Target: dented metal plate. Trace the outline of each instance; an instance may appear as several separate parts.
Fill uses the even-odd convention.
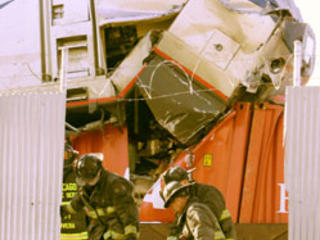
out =
[[[138,78],[136,83],[147,102],[148,105],[158,122],[182,143],[189,144],[196,140],[196,135],[209,126],[226,107],[227,101],[211,90],[204,86],[186,72],[181,66],[174,62],[163,58],[158,55],[154,55],[153,58]]]
[[[220,67],[221,69],[225,69],[238,50],[240,46],[240,44],[229,37],[217,29],[213,29],[211,36],[202,52],[201,53],[208,61],[213,63]]]

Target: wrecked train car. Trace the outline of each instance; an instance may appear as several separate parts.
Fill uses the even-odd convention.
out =
[[[37,65],[40,77],[33,86],[38,88],[39,80],[44,83],[39,87],[66,85],[67,94],[66,135],[72,140],[74,148],[82,153],[93,152],[102,152],[105,156],[103,164],[110,170],[125,176],[136,183],[136,198],[141,206],[141,221],[167,223],[173,220],[172,214],[164,209],[158,191],[162,187],[158,176],[170,165],[179,164],[187,168],[196,167],[193,176],[196,180],[216,186],[223,192],[234,221],[238,223],[287,223],[285,192],[283,185],[283,148],[282,144],[283,114],[283,103],[281,99],[285,86],[292,85],[293,77],[294,42],[298,39],[302,44],[301,76],[304,82],[308,81],[314,66],[315,39],[309,26],[303,22],[298,10],[291,1],[268,1],[184,0],[136,2],[100,0],[77,3],[78,9],[72,7],[75,1],[57,1],[40,6],[41,18],[44,23],[38,33],[41,37]],[[24,90],[15,88],[16,93]]]
[[[276,97],[283,95],[284,87],[293,84],[293,74],[294,40],[303,41],[303,50],[301,75],[305,83],[313,72],[314,62],[313,53],[315,49],[313,32],[306,24],[302,23],[296,8],[289,4],[265,2],[254,3],[249,1],[189,1],[186,6],[154,49],[157,60],[150,61],[154,71],[149,71],[149,84],[136,84],[144,88],[147,103],[156,117],[161,116],[157,121],[180,141],[186,143],[185,139],[178,135],[179,124],[183,125],[189,117],[192,126],[185,124],[184,131],[191,131],[185,135],[191,138],[196,135],[192,129],[198,125],[186,111],[179,112],[176,108],[186,105],[190,108],[194,102],[172,100],[172,114],[168,109],[168,100],[162,100],[166,104],[153,103],[149,93],[159,90],[151,87],[156,83],[156,74],[163,65],[175,65],[176,72],[182,72],[187,80],[184,80],[185,90],[190,96],[203,94],[201,90],[195,91],[192,84],[197,80],[208,88],[208,92],[212,91],[220,102],[210,101],[218,109],[221,102],[226,104],[219,110],[223,117],[210,115],[218,122],[212,122],[211,133],[208,129],[202,132],[203,136],[177,157],[174,164],[179,164],[187,168],[196,167],[194,178],[198,181],[216,186],[225,194],[228,208],[232,210],[232,215],[235,222],[244,223],[287,223],[286,199],[283,181],[283,148],[282,144],[283,108]],[[146,196],[140,212],[142,221],[170,222],[173,218],[168,209],[164,211],[162,200],[158,194],[161,184],[158,180]],[[173,78],[184,79],[176,73],[172,73]],[[167,119],[173,119],[171,124],[165,124]],[[163,75],[161,82],[166,81],[167,77]],[[231,122],[232,114],[237,116]],[[211,125],[206,122],[202,127]],[[168,67],[167,73],[173,70]],[[215,107],[209,107],[212,112]],[[177,96],[173,93],[173,100]],[[227,109],[232,112],[223,112]],[[206,104],[200,104],[203,108]],[[161,109],[164,104],[165,110]]]
[[[108,78],[118,92],[114,98],[92,101],[92,105],[101,106],[104,100],[109,115],[120,121],[120,128],[125,137],[121,144],[121,153],[125,147],[129,156],[120,158],[129,162],[130,174],[132,180],[148,176],[145,185],[150,186],[152,182],[157,181],[145,196],[141,206],[141,221],[146,222],[171,222],[173,217],[168,210],[164,210],[158,191],[162,184],[156,180],[161,172],[171,164],[180,164],[187,168],[196,167],[194,178],[199,181],[217,186],[226,196],[227,206],[231,210],[234,221],[240,223],[287,223],[287,215],[283,174],[283,148],[282,144],[283,112],[283,102],[279,102],[277,97],[283,95],[284,87],[293,84],[292,72],[295,40],[301,41],[303,46],[301,77],[307,81],[313,70],[314,35],[308,24],[302,23],[299,13],[292,5],[272,2],[263,2],[189,1],[167,30],[149,32],[135,47]],[[105,138],[113,131],[107,131]],[[115,158],[111,162],[120,162]],[[110,147],[106,154],[112,152]],[[266,196],[265,192],[273,193]]]

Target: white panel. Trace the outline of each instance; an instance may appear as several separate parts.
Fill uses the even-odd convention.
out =
[[[0,240],[8,240],[12,239],[17,240],[55,240],[59,239],[60,222],[59,213],[59,207],[61,200],[61,189],[63,162],[65,107],[65,93],[29,93],[25,94],[0,96],[0,213]]]
[[[40,40],[39,5],[39,1],[29,0],[16,1],[1,1],[1,4],[7,3],[0,10],[0,30],[1,36],[0,59],[0,89],[14,88],[24,86],[33,86],[41,83],[41,55]]]
[[[241,49],[247,54],[255,52],[261,43],[265,43],[274,29],[275,24],[270,16],[260,14],[261,8],[249,1],[241,1],[243,4],[247,3],[247,10],[251,12],[251,14],[240,14],[236,11],[231,11],[226,6],[225,1],[217,0],[189,0],[186,5],[170,27],[168,31],[184,41],[197,52],[200,53],[203,48],[212,34],[212,32],[215,28],[219,30],[241,45]]]
[[[286,184],[289,195],[289,240],[315,240],[320,239],[320,193],[319,189],[320,183],[320,152],[319,148],[320,144],[320,87],[289,87],[287,90],[286,115],[285,119],[286,125],[286,146],[285,169]]]
[[[76,0],[53,0],[52,5],[53,5],[53,9],[57,7],[58,6],[62,8],[60,10],[63,14],[62,18],[55,19],[54,17],[53,22],[55,24],[70,24],[79,22],[88,21],[89,19],[89,0],[80,0],[82,1]]]

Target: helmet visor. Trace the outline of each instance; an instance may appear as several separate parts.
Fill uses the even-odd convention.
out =
[[[100,178],[101,170],[99,170],[95,177],[91,178],[85,178],[77,176],[76,178],[76,182],[78,186],[82,187],[85,186],[93,186],[97,184]]]

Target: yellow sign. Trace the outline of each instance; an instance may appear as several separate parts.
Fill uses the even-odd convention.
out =
[[[205,154],[203,158],[203,166],[208,167],[212,166],[213,162],[213,155],[211,154]]]

